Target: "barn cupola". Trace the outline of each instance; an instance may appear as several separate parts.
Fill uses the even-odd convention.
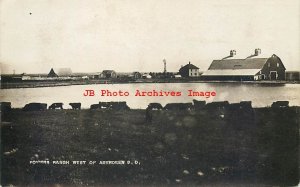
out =
[[[255,49],[254,57],[255,56],[257,56],[261,54],[261,50],[262,49],[259,48]]]
[[[236,50],[230,50],[230,57],[232,57],[236,55]]]
[[[256,48],[254,51],[254,54],[251,55],[246,58],[246,59],[258,56],[261,54],[261,49],[260,48]]]
[[[229,56],[222,58],[222,60],[232,57],[236,55],[236,50],[230,50],[230,52]]]

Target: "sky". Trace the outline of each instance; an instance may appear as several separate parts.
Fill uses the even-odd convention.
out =
[[[206,71],[213,59],[220,59],[229,55],[229,51],[234,48],[237,52],[237,58],[244,58],[254,53],[254,48],[260,48],[262,52],[261,57],[270,57],[273,53],[280,57],[287,70],[300,70],[300,0],[158,0],[21,0],[0,0],[0,60],[2,73],[48,73],[51,68],[71,68],[73,72],[100,72],[105,69],[112,69],[118,72],[140,71],[145,72],[163,72],[163,58],[167,63],[167,71],[174,72],[178,71],[181,66],[190,62],[199,67],[201,71]]]

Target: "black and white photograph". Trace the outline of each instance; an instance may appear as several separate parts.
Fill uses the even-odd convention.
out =
[[[75,186],[174,186],[251,187],[298,186],[300,175],[299,157],[300,112],[300,1],[296,0],[92,0],[0,0],[0,103],[1,109],[0,186],[46,186],[64,187]]]

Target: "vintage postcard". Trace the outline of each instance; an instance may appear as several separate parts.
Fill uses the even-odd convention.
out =
[[[288,186],[297,186],[299,182],[300,58],[300,2],[296,0],[144,0],[0,0],[1,125],[1,186]]]

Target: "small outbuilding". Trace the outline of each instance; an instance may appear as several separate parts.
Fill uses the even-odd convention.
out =
[[[47,76],[48,77],[53,77],[51,78],[55,77],[59,77],[58,76],[54,71],[52,67],[50,71]]]

